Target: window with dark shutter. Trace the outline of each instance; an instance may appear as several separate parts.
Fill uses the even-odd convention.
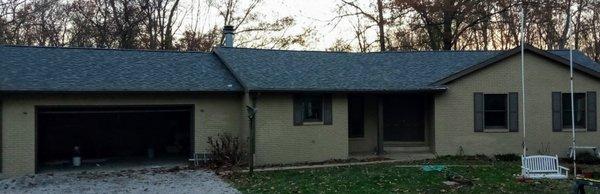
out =
[[[571,93],[562,93],[562,116],[563,114],[562,124],[563,128],[568,129],[572,129],[572,119],[574,115],[575,121],[574,119],[575,128],[580,128],[578,129],[586,128],[586,93],[573,93],[574,105],[574,113],[572,116],[571,99]]]
[[[332,96],[330,95],[324,95],[323,100],[323,124],[326,125],[332,125],[333,120],[332,107]]]
[[[294,104],[293,108],[294,114],[294,125],[303,125],[303,123],[312,122],[322,122],[327,125],[332,124],[332,112],[331,95],[295,95],[294,98]]]
[[[563,123],[562,118],[563,117],[562,112],[562,93],[560,92],[552,92],[552,131],[557,132],[558,132],[562,131],[563,127]]]
[[[484,126],[484,97],[483,93],[477,92],[478,93],[474,93],[474,132],[483,132]]]
[[[304,111],[302,102],[302,98],[299,96],[294,96],[293,101],[293,124],[297,126],[302,125],[303,123],[303,115]]]
[[[508,113],[507,94],[484,94],[484,125],[485,129],[508,129]]]
[[[510,93],[509,94],[508,100],[509,108],[508,106],[509,111],[508,120],[509,118],[509,122],[508,124],[510,133],[511,132],[517,132],[519,131],[519,127],[518,118],[519,117],[518,112],[518,102],[519,104],[518,97],[518,93],[516,92],[512,92]]]
[[[475,132],[482,132],[486,131],[493,132],[519,132],[518,97],[518,92],[511,92],[507,94],[485,94],[477,91],[474,95],[474,108],[475,116],[474,114],[475,122],[474,124]]]
[[[596,92],[592,92],[594,91],[590,92],[587,92],[587,104],[586,108],[587,112],[587,131],[597,131],[597,115],[596,110],[597,106],[596,101]]]
[[[319,95],[305,95],[307,96],[303,96],[301,102],[302,102],[303,114],[303,121],[306,122],[319,122],[323,121],[323,97]]]

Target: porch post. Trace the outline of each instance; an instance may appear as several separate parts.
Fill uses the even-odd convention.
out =
[[[384,151],[383,141],[384,141],[383,136],[383,98],[384,97],[380,96],[378,98],[378,118],[377,141],[377,155],[383,155]]]

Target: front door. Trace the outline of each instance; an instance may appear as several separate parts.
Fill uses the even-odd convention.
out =
[[[410,142],[425,142],[425,107],[426,97],[421,95],[403,95],[401,96],[391,96],[384,98],[383,107],[383,111],[384,141],[389,142],[409,143]]]

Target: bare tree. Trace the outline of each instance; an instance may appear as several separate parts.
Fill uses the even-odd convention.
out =
[[[151,0],[149,6],[147,6],[145,11],[148,16],[147,21],[145,25],[145,32],[143,40],[147,49],[160,49],[167,50],[174,49],[174,38],[176,25],[178,24],[177,19],[177,12],[181,10],[179,10],[179,0]]]
[[[441,1],[429,0],[420,1],[396,0],[395,3],[400,7],[410,8],[416,12],[416,17],[420,18],[423,27],[426,31],[428,35],[430,49],[435,50],[448,50],[455,49],[458,42],[465,33],[482,23],[487,21],[494,16],[507,11],[516,4],[512,4],[497,10],[490,9],[485,11],[481,11],[475,8],[484,7],[493,1],[475,0],[445,0]]]
[[[262,5],[262,0],[251,0],[247,1],[233,0],[217,0],[217,3],[211,3],[218,11],[224,25],[228,25],[233,26],[236,33],[236,46],[255,47],[280,48],[278,49],[288,48],[293,45],[302,46],[307,46],[308,39],[313,35],[314,30],[310,27],[304,28],[299,32],[294,34],[290,33],[290,29],[295,25],[295,19],[291,17],[285,17],[270,19],[256,10]],[[219,42],[223,44],[223,36]]]
[[[341,0],[341,4],[339,6],[337,11],[340,14],[337,18],[341,19],[346,18],[349,16],[359,16],[363,17],[369,21],[374,23],[377,27],[379,48],[380,51],[387,51],[386,42],[386,25],[393,23],[395,20],[401,16],[401,14],[393,14],[396,13],[403,13],[401,12],[393,12],[392,3],[382,0],[375,0],[371,1],[366,5],[361,4],[359,0]]]
[[[180,38],[175,45],[177,50],[194,51],[210,51],[215,45],[219,44],[221,32],[219,28],[215,26],[207,33],[203,33],[192,30],[187,30],[183,33],[183,37]]]
[[[339,52],[348,52],[352,51],[352,45],[349,43],[341,39],[336,39],[336,40],[332,46],[325,50],[328,50],[326,51]]]

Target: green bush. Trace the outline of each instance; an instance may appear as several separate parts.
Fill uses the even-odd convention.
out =
[[[493,157],[498,161],[505,161],[509,162],[516,161],[520,161],[521,159],[521,157],[515,154],[498,154]]]
[[[584,152],[576,154],[578,155],[576,159],[577,163],[584,164],[600,164],[600,158],[599,158],[595,155],[589,152]]]

